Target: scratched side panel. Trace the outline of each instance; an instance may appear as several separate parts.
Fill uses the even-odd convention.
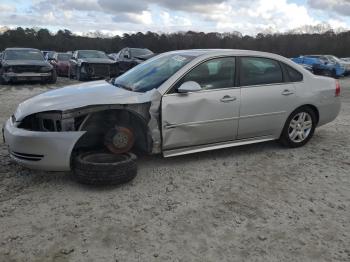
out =
[[[234,140],[237,134],[240,97],[240,89],[224,89],[226,90],[199,91],[201,92],[186,94],[175,94],[163,97],[162,102],[162,119],[163,141],[163,150],[182,147]],[[236,98],[236,100],[226,103],[220,101],[226,94]]]

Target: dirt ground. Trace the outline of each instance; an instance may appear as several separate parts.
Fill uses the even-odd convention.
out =
[[[140,159],[138,176],[131,183],[117,187],[97,188],[80,185],[71,180],[70,173],[54,173],[31,171],[20,167],[10,161],[5,144],[0,144],[0,262],[23,261],[80,261],[84,262],[109,261],[296,261],[350,261],[350,79],[341,81],[343,101],[341,114],[335,121],[318,129],[313,138],[305,147],[297,149],[286,149],[273,142],[227,149],[165,159],[160,156],[144,157]],[[73,83],[69,80],[60,77],[55,87],[37,84],[28,85],[0,86],[0,123],[4,122],[14,111],[18,103],[27,98],[50,89]]]

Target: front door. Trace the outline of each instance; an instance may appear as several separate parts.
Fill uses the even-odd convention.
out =
[[[163,150],[168,150],[194,146],[205,145],[220,142],[232,141],[236,138],[238,126],[240,99],[240,89],[234,87],[235,71],[235,58],[231,57],[223,57],[214,59],[204,62],[193,69],[188,73],[177,83],[172,91],[162,97],[162,120]],[[181,94],[176,91],[181,84],[188,81],[195,81],[201,86],[202,90],[185,94]]]

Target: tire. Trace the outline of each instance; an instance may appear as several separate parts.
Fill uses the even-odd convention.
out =
[[[68,71],[68,77],[69,79],[73,79],[74,77],[71,73],[71,66],[69,66]]]
[[[279,140],[280,143],[286,147],[295,148],[303,146],[311,139],[314,133],[317,123],[317,119],[316,114],[312,108],[306,106],[297,109],[293,112],[291,114],[288,118],[286,122]],[[297,121],[302,114],[305,114],[305,119],[304,123]],[[295,131],[293,134],[293,130]],[[294,140],[294,136],[296,136]],[[295,128],[292,127],[295,126]],[[311,120],[311,125],[310,123]]]
[[[76,80],[81,81],[82,81],[81,74],[81,68],[80,67],[76,67]]]
[[[48,78],[48,83],[51,84],[52,84],[56,83],[57,79],[57,74],[56,70],[53,70],[51,75],[49,79]]]
[[[136,157],[133,153],[128,153],[117,155],[104,152],[87,152],[77,156],[74,160],[73,166],[73,170],[74,177],[76,181],[83,184],[94,185],[116,185],[125,183],[130,181],[136,177],[137,173]]]

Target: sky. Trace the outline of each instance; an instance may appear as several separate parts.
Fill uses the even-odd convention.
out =
[[[350,29],[350,0],[15,0],[0,0],[0,26],[15,27],[42,27],[54,32],[60,29],[68,29],[75,33],[80,34],[96,31],[112,35],[127,33],[152,31],[166,33],[191,30],[205,32],[229,32],[238,31],[243,34],[254,35],[260,32],[284,32],[307,25],[316,25],[322,23],[327,23],[333,28]]]

